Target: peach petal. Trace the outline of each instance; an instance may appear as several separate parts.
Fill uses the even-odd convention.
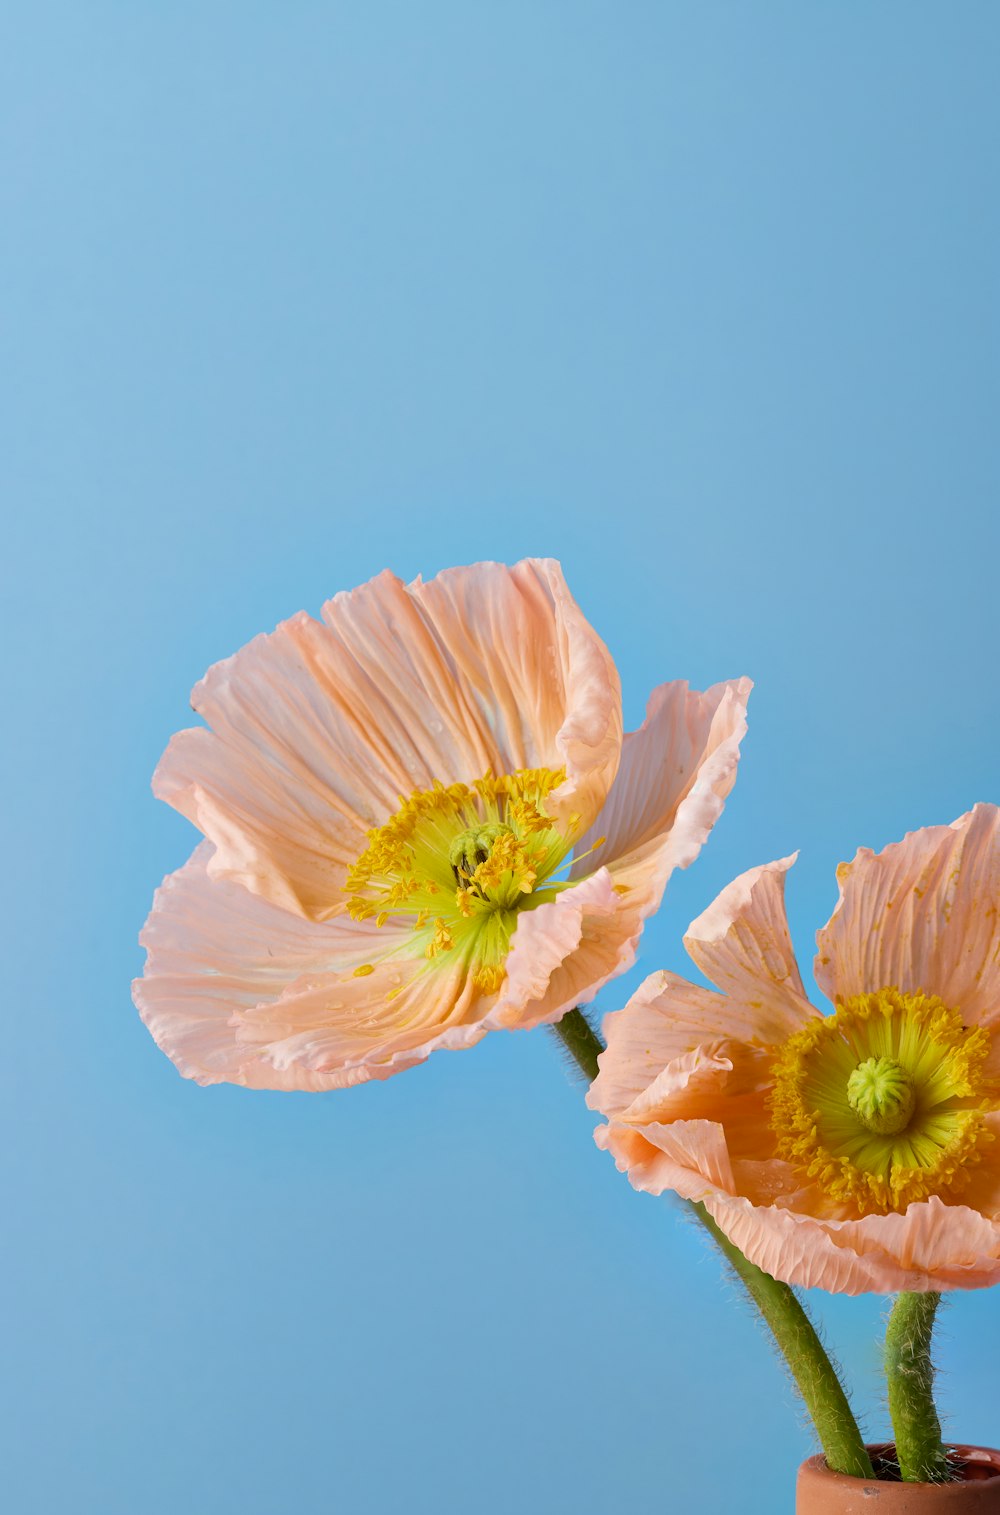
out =
[[[704,1119],[722,1124],[731,1159],[767,1160],[773,1156],[774,1144],[768,1099],[771,1082],[771,1054],[731,1041],[708,1042],[672,1061],[651,1085],[620,1113],[620,1121],[635,1125]]]
[[[621,1113],[621,1120],[639,1126],[652,1122],[664,1123],[686,1118],[689,1107],[705,1095],[718,1101],[722,1098],[726,1079],[734,1067],[732,1057],[727,1054],[731,1044],[722,1040],[702,1044],[670,1061],[650,1084]]]
[[[486,1022],[490,1028],[523,1029],[556,1020],[575,1004],[588,1002],[602,986],[631,960],[631,941],[608,870],[601,869],[587,879],[560,893],[555,900],[520,914],[507,961],[507,976]]]
[[[906,1212],[867,1216],[856,1220],[831,1220],[780,1206],[754,1206],[748,1199],[721,1192],[705,1199],[706,1207],[729,1238],[758,1267],[793,1286],[853,1295],[865,1292],[890,1293],[906,1290],[919,1292],[986,1287],[1000,1281],[1000,1225],[965,1205],[946,1204],[936,1197],[910,1205]]]
[[[216,846],[211,876],[232,880],[285,908],[317,920],[342,910],[344,874],[364,846],[364,830],[383,822],[414,789],[534,766],[567,767],[567,780],[553,795],[553,808],[579,811],[585,824],[602,803],[616,771],[621,747],[620,690],[611,656],[572,600],[557,563],[526,561],[511,569],[493,563],[449,571],[430,583],[406,586],[390,572],[327,603],[322,624],[300,614],[211,669],[193,693],[193,704],[211,727],[181,732],[169,746],[154,777],[154,791],[193,821]]]
[[[716,684],[704,693],[691,690],[684,680],[660,685],[651,695],[642,727],[624,737],[620,767],[603,809],[577,848],[578,855],[587,852],[603,836],[604,842],[574,867],[574,876],[602,863],[627,867],[643,863],[650,853],[662,854],[660,866],[665,882],[673,868],[686,868],[695,859],[718,818],[735,781],[741,741],[746,732],[746,705],[753,686],[748,678]]]
[[[559,564],[552,560],[526,560],[511,568],[491,562],[445,570],[426,585],[418,580],[408,591],[446,656],[451,680],[462,696],[462,711],[446,714],[462,742],[470,725],[485,746],[492,747],[492,767],[498,773],[542,766],[566,768],[567,780],[546,800],[549,812],[561,820],[576,812],[585,827],[604,802],[619,764],[622,746],[621,692],[617,671],[606,646],[586,620],[569,591]],[[362,632],[370,666],[377,677],[388,649]],[[337,596],[323,611],[332,625],[350,596]],[[407,634],[407,650],[416,658],[418,643]]]
[[[782,900],[787,858],[735,880],[691,927],[686,943],[696,962],[726,993],[700,989],[671,974],[652,975],[624,1010],[605,1019],[608,1046],[587,1102],[611,1117],[595,1135],[638,1189],[660,1194],[666,1188],[705,1204],[724,1231],[752,1262],[792,1285],[849,1293],[972,1288],[1000,1282],[1000,1140],[986,1146],[956,1204],[934,1197],[898,1213],[853,1216],[775,1155],[769,1108],[774,1046],[817,1014],[806,1001],[793,954]],[[996,1023],[998,811],[982,805],[952,826],[915,834],[882,854],[860,853],[853,869],[843,869],[841,905],[820,939],[819,978],[840,997],[893,984],[938,994],[973,1020]],[[1000,1110],[985,1115],[995,1137],[1000,1137]],[[990,1073],[1000,1073],[999,1037],[990,1057]],[[871,922],[877,926],[874,946],[866,936]]]
[[[962,1202],[995,1221],[1000,1221],[1000,1111],[991,1111],[984,1116],[985,1124],[992,1134],[992,1140],[983,1150],[981,1162],[973,1171],[969,1185],[961,1194]],[[994,1048],[998,1039],[994,1038]]]
[[[756,1206],[776,1204],[781,1207],[805,1213],[823,1204],[823,1197],[816,1187],[808,1182],[803,1183],[803,1175],[792,1165],[771,1155],[754,1158],[740,1157],[733,1152],[732,1132],[727,1126],[727,1141],[732,1159],[736,1193],[747,1198]]]
[[[856,1220],[830,1219],[789,1207],[788,1203],[756,1204],[736,1190],[736,1171],[744,1179],[748,1164],[731,1165],[723,1125],[702,1119],[636,1127],[615,1121],[594,1131],[597,1144],[610,1152],[635,1189],[657,1195],[671,1189],[685,1199],[702,1202],[725,1233],[753,1264],[790,1285],[848,1294],[986,1287],[1000,1280],[1000,1224],[965,1205],[947,1205],[936,1197],[910,1206],[904,1214],[872,1215]]]
[[[467,1048],[482,1038],[486,1028],[473,1017],[485,1001],[476,994],[464,966],[432,969],[419,960],[401,958],[378,965],[374,974],[360,979],[337,974],[293,983],[278,1002],[234,1015],[234,1035],[241,1046],[256,1049],[262,1061],[281,1074],[306,1071],[356,1083],[359,1073],[368,1079],[382,1079],[424,1061],[433,1050]],[[387,1000],[387,991],[395,993],[395,999]]]
[[[733,1174],[722,1125],[706,1120],[686,1120],[663,1124],[651,1123],[641,1126],[630,1126],[615,1122],[597,1128],[594,1134],[597,1145],[612,1153],[620,1172],[625,1172],[634,1188],[655,1195],[671,1190],[692,1201],[700,1201],[733,1188]]]
[[[1000,809],[981,803],[951,825],[919,829],[877,854],[862,847],[851,863],[839,867],[840,899],[830,920],[817,936],[816,978],[822,988],[834,1001],[886,987],[937,994],[948,1004],[960,1008],[968,1021],[992,1026],[1000,1023]]]
[[[669,832],[656,843],[595,872],[560,895],[555,902],[521,914],[507,963],[508,977],[504,1000],[490,1018],[497,1024],[527,1026],[555,1020],[572,1006],[589,1003],[606,983],[632,966],[646,918],[659,906],[675,855],[673,835]],[[567,951],[557,966],[550,966],[552,953],[545,940],[558,921],[558,940],[567,942]],[[542,974],[550,974],[544,994],[539,991]],[[581,909],[572,922],[562,912],[575,911]],[[579,934],[571,948],[568,943],[578,930]]]
[[[588,1089],[586,1100],[589,1107],[607,1115],[619,1114],[643,1094],[664,1068],[702,1044],[732,1035],[731,1005],[724,996],[700,987],[664,970],[650,975],[635,992],[624,1009],[604,1016],[602,1029],[607,1049],[599,1056],[599,1073]]]
[[[683,944],[696,964],[727,996],[755,1010],[754,1040],[773,1044],[786,1038],[816,1014],[805,995],[790,938],[784,902],[785,875],[797,856],[792,856],[749,870],[728,885],[702,915],[690,925]]]
[[[373,974],[355,978],[353,970],[406,939],[366,922],[309,922],[233,884],[209,878],[210,844],[203,843],[184,867],[163,882],[140,940],[149,951],[144,976],[132,985],[136,1006],[154,1038],[184,1075],[206,1085],[224,1081],[257,1088],[320,1091],[385,1077],[423,1060],[435,1047],[468,1047],[483,1036],[466,974],[436,975],[433,994],[415,980],[427,965],[407,957],[380,962]],[[397,975],[405,991],[387,1005],[386,994]]]
[[[280,906],[312,918],[323,918],[342,908],[344,876],[365,845],[365,829],[383,820],[398,804],[399,788],[412,789],[401,763],[387,765],[359,711],[354,713],[342,697],[341,666],[344,654],[326,628],[302,613],[212,667],[193,692],[192,705],[212,726],[182,731],[172,739],[154,775],[153,792],[187,817],[216,845],[209,870],[214,878],[238,883]]]
[[[650,1085],[664,1067],[701,1044],[722,1038],[754,1045],[770,1045],[784,1040],[816,1014],[804,994],[791,946],[783,904],[784,874],[792,858],[741,875],[691,927],[685,943],[697,963],[731,989],[728,995],[697,986],[665,970],[648,976],[623,1010],[606,1015],[603,1026],[607,1049],[600,1057],[600,1073],[588,1091],[587,1104],[609,1115],[620,1113]]]

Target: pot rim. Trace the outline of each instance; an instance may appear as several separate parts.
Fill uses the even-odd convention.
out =
[[[935,1489],[990,1482],[1000,1479],[1000,1449],[989,1447],[948,1441],[944,1444],[950,1461],[961,1475],[950,1484],[911,1483],[906,1486],[911,1489]],[[811,1477],[855,1486],[859,1489],[901,1485],[899,1478],[868,1478],[835,1472],[829,1466],[823,1454],[815,1454],[801,1463],[801,1471],[809,1470]],[[895,1463],[895,1445],[892,1441],[865,1444],[876,1468],[890,1466]]]

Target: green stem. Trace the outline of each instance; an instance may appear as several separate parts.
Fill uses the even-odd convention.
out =
[[[599,1071],[598,1056],[606,1049],[602,1039],[582,1010],[576,1008],[569,1011],[552,1027],[574,1059],[589,1083],[595,1079]]]
[[[827,1463],[834,1471],[869,1479],[874,1478],[872,1464],[840,1380],[809,1318],[793,1290],[751,1264],[721,1230],[699,1202],[689,1206],[708,1231],[768,1324],[815,1426]],[[582,1011],[574,1008],[552,1027],[590,1082],[598,1073],[598,1054],[605,1049],[602,1040]]]
[[[861,1478],[874,1479],[873,1467],[840,1379],[807,1313],[792,1289],[751,1263],[725,1235],[699,1202],[691,1205],[768,1324],[814,1424],[830,1469]]]
[[[933,1396],[934,1369],[931,1354],[931,1343],[935,1314],[940,1301],[939,1293],[904,1293],[898,1296],[891,1312],[886,1332],[885,1359],[889,1406],[901,1476],[904,1481],[931,1483],[947,1482],[951,1476],[942,1440],[940,1423]]]

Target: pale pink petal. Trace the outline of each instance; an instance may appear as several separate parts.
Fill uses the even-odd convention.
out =
[[[630,963],[634,954],[630,935],[608,870],[602,869],[589,878],[560,893],[554,901],[520,913],[506,965],[508,973],[486,1022],[490,1028],[526,1028],[558,1019],[568,1009],[592,999],[604,983]]]
[[[588,1003],[606,982],[632,965],[645,920],[659,907],[668,878],[675,867],[686,867],[697,854],[708,835],[735,780],[741,738],[745,731],[745,703],[751,686],[747,679],[719,686],[705,696],[690,694],[686,686],[664,686],[650,706],[656,716],[650,720],[646,738],[639,742],[628,785],[610,813],[617,845],[599,848],[589,857],[579,856],[570,877],[580,877],[606,854],[612,856],[608,868],[617,900],[613,908],[590,912],[579,950],[554,977],[546,1001],[532,1021],[551,1019],[574,1003]],[[650,783],[656,784],[655,751],[667,735],[666,716],[669,711],[685,724],[686,735],[673,755],[692,765],[674,775],[679,788],[670,795],[664,789],[646,821],[635,811],[635,828],[628,830],[632,802],[638,804],[639,780],[648,763]],[[584,837],[577,850],[580,856],[591,844]],[[594,826],[604,825],[607,806]]]
[[[495,774],[536,767],[566,768],[566,781],[545,801],[548,813],[564,820],[574,813],[585,828],[604,802],[619,764],[622,745],[621,695],[617,671],[608,650],[573,600],[557,561],[526,560],[511,568],[493,562],[445,570],[426,585],[418,580],[409,591],[436,642],[445,652],[450,676],[461,697],[461,708],[444,715],[457,746],[467,742],[470,728],[492,752],[491,761]],[[337,596],[323,611],[332,625],[351,626],[354,652],[378,676],[380,661],[389,651],[382,636],[350,604],[354,596]],[[418,680],[424,676],[417,644],[404,632],[407,654],[413,658]]]
[[[233,1019],[234,1034],[241,1048],[255,1049],[263,1061],[280,1075],[305,1072],[331,1077],[343,1083],[385,1078],[425,1060],[433,1050],[467,1048],[482,1038],[486,1029],[480,1020],[488,1001],[477,993],[464,963],[430,965],[419,957],[408,956],[377,963],[374,973],[360,978],[347,973],[311,976],[292,983],[278,1001],[236,1013]]]
[[[403,762],[393,762],[378,732],[346,698],[341,669],[347,657],[327,628],[302,613],[210,669],[193,693],[191,702],[212,726],[182,731],[172,739],[154,775],[153,791],[192,821],[215,845],[211,876],[239,883],[286,909],[319,919],[342,909],[344,874],[364,848],[366,828],[382,822],[398,805],[400,792],[413,790]]]
[[[754,1040],[774,1044],[788,1037],[817,1013],[806,999],[790,938],[784,904],[785,873],[795,860],[795,855],[745,872],[725,888],[704,913],[692,923],[684,939],[686,949],[699,968],[728,996],[754,1010]]]
[[[589,1003],[604,985],[632,965],[646,918],[659,906],[669,868],[669,836],[656,847],[599,870],[560,895],[555,902],[521,914],[513,940],[503,998],[490,1018],[495,1024],[527,1026],[555,1020],[569,1007]]]
[[[861,848],[852,862],[839,867],[840,898],[831,920],[817,935],[816,977],[824,991],[835,1001],[886,987],[938,995],[947,1005],[961,1009],[968,1023],[1000,1024],[1000,810],[994,805],[980,804],[951,825],[920,829],[877,854]]]
[[[660,686],[652,693],[643,727],[625,736],[618,773],[603,809],[578,846],[574,877],[602,864],[627,868],[645,863],[655,853],[664,886],[673,868],[686,868],[695,859],[718,818],[735,781],[741,741],[746,732],[746,706],[753,683],[747,678],[717,684],[704,693],[690,690],[686,682],[678,681]]]
[[[556,563],[527,561],[511,569],[493,563],[449,571],[428,584],[405,585],[390,572],[324,606],[325,625],[301,614],[212,668],[193,693],[193,705],[211,727],[182,732],[171,742],[154,779],[154,791],[193,821],[216,846],[211,875],[232,880],[286,908],[320,920],[342,910],[344,874],[365,845],[364,830],[383,822],[413,790],[525,767],[567,767],[567,782],[553,795],[552,811],[577,809],[585,825],[604,799],[618,764],[621,742],[620,690],[610,654],[574,604]]]
[[[409,933],[341,920],[311,923],[233,884],[209,878],[210,844],[203,843],[184,867],[168,878],[158,892],[141,938],[148,952],[144,976],[132,986],[137,1007],[156,1041],[184,1075],[205,1084],[230,1082],[251,1087],[319,1091],[384,1077],[424,1059],[436,1047],[468,1047],[485,1033],[476,1022],[488,1002],[473,999],[467,973],[429,972],[427,963],[402,952]],[[354,968],[374,962],[375,972],[356,978]]]
[[[623,850],[601,847],[589,858],[584,857],[588,844],[585,837],[577,848],[578,860],[570,874],[575,877],[610,853],[608,866],[619,902],[613,916],[595,922],[589,937],[593,955],[615,963],[587,991],[581,986],[577,999],[587,1003],[603,982],[632,965],[645,920],[659,907],[672,869],[687,866],[697,855],[717,819],[736,776],[740,741],[745,731],[745,703],[751,686],[747,679],[731,685],[719,685],[706,696],[689,695],[684,685],[688,737],[675,755],[691,761],[692,767],[685,770],[683,797],[674,806],[655,807],[656,824],[663,829],[650,834],[645,823],[628,838],[626,804],[617,812],[621,825],[616,834]],[[639,769],[648,761],[650,782],[655,786],[654,741],[651,736],[647,745],[639,744],[643,763],[632,768],[633,787],[628,792],[636,798]],[[685,713],[676,708],[676,691],[669,688],[661,703],[654,702],[660,714],[654,724],[661,737],[666,733],[658,723],[664,712],[672,708],[680,721]],[[607,811],[602,811],[596,824],[602,824]]]

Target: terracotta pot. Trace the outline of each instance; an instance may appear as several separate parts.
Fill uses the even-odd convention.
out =
[[[873,1481],[831,1472],[822,1456],[813,1456],[801,1465],[798,1476],[796,1508],[797,1515],[1000,1515],[1000,1450],[962,1446],[950,1447],[960,1479],[948,1484],[913,1484],[891,1479],[895,1468],[893,1445],[879,1443],[868,1448],[879,1479]]]

